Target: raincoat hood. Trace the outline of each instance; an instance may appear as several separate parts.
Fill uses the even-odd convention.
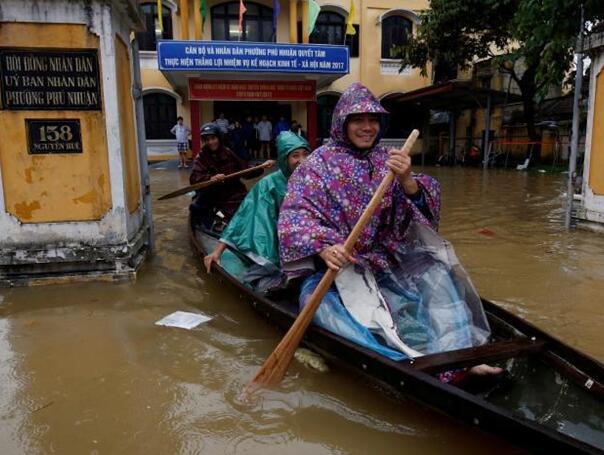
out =
[[[293,132],[285,131],[276,138],[279,170],[264,177],[255,185],[247,195],[234,216],[222,234],[221,241],[232,246],[249,257],[257,264],[266,268],[267,262],[273,264],[273,268],[279,265],[279,247],[277,229],[277,222],[281,205],[287,191],[288,179],[291,173],[287,162],[289,154],[300,148],[311,150],[307,141]]]
[[[371,93],[369,89],[359,82],[355,82],[342,94],[333,112],[330,136],[331,140],[337,143],[344,144],[348,146],[352,146],[346,135],[346,121],[348,116],[352,114],[372,113],[375,114],[388,114],[388,110],[384,109],[375,96]],[[377,143],[383,134],[384,126],[381,121],[381,127],[375,142]]]
[[[311,150],[310,146],[306,140],[300,136],[290,131],[282,131],[277,138],[276,143],[278,155],[278,164],[279,168],[286,178],[290,176],[292,172],[288,165],[287,159],[289,154],[300,148],[304,148],[310,152]]]

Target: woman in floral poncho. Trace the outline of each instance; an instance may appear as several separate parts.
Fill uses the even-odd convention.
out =
[[[400,349],[398,341],[388,342],[389,336],[369,318],[365,320],[344,298],[345,286],[330,289],[315,316],[316,323],[351,340],[397,360],[408,356],[468,347],[486,342],[489,334],[488,324],[477,295],[449,245],[437,235],[440,207],[440,187],[436,180],[426,175],[411,173],[411,158],[399,150],[390,150],[378,145],[387,112],[368,89],[359,83],[354,83],[341,97],[333,113],[331,136],[327,144],[314,151],[290,178],[278,225],[281,263],[287,273],[296,276],[305,276],[300,301],[303,306],[327,267],[338,270],[353,262],[357,275],[352,275],[352,282],[362,276],[369,287],[375,282],[392,327],[383,330],[393,329],[409,350]],[[396,177],[357,242],[352,255],[347,254],[342,245],[390,168]]]

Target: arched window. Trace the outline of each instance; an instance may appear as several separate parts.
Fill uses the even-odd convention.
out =
[[[316,24],[312,34],[309,35],[309,42],[316,44],[345,45],[349,47],[349,57],[359,57],[359,43],[360,29],[358,24],[352,24],[356,31],[356,35],[345,35],[346,26],[345,24],[346,18],[341,14],[334,11],[322,11],[317,18]],[[302,43],[302,24],[299,20],[298,24],[298,41]]]
[[[309,42],[317,44],[344,45],[345,17],[336,12],[327,11],[325,12],[320,12],[317,18],[314,30],[309,36]]]
[[[339,95],[331,93],[321,94],[317,96],[317,110],[318,132],[319,138],[324,139],[329,137],[330,133],[333,111],[339,99]]]
[[[399,15],[394,15],[384,18],[381,23],[382,29],[382,39],[381,58],[385,59],[396,58],[393,48],[404,46],[407,42],[412,33],[412,22],[408,19]]]
[[[141,12],[143,16],[143,20],[145,25],[145,32],[137,32],[136,36],[139,43],[140,50],[151,51],[156,51],[156,34],[155,36],[156,22],[158,20],[157,7],[157,2],[153,3],[145,3],[140,5]],[[163,4],[162,7],[162,22],[163,28],[162,39],[172,39],[173,36],[171,10]]]
[[[273,12],[272,8],[267,7],[251,2],[245,2],[246,12],[243,17],[241,41],[264,42],[270,42],[274,41],[272,25],[272,18]],[[236,41],[240,39],[239,34],[239,2],[230,2],[215,6],[211,9],[212,31],[212,40],[221,40]]]
[[[176,122],[177,115],[175,98],[169,95],[161,93],[150,93],[143,96],[144,115],[145,125],[145,135],[146,139],[176,139],[170,132],[171,128]]]

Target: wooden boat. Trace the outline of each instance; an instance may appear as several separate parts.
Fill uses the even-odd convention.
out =
[[[549,335],[538,328],[487,300],[482,299],[492,331],[492,340],[484,346],[423,356],[414,360],[392,361],[312,324],[304,337],[304,344],[337,364],[343,364],[395,389],[428,406],[469,424],[499,435],[515,444],[536,452],[604,454],[604,365]],[[294,289],[271,295],[262,295],[250,289],[214,263],[213,272],[232,285],[257,312],[286,331],[297,315],[297,291]],[[470,389],[443,383],[436,378],[437,373],[487,362],[504,367],[506,371],[505,377],[486,388]],[[200,260],[214,248],[217,240],[215,236],[190,224],[190,239]]]

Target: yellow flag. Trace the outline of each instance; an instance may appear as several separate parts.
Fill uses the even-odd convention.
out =
[[[162,34],[163,34],[163,29],[162,4],[162,0],[157,0],[157,8],[158,20],[159,28]]]
[[[353,20],[355,13],[355,9],[354,0],[350,0],[350,5],[349,12],[346,23],[346,30],[345,34],[348,35],[355,35],[356,31],[353,25]]]

